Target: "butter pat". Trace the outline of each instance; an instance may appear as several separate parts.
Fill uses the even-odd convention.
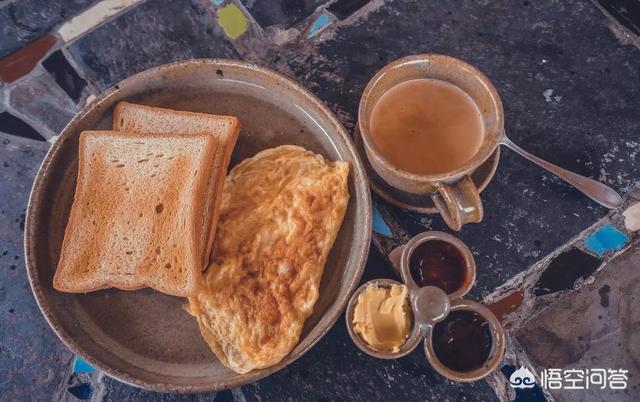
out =
[[[368,345],[377,350],[397,352],[405,342],[409,335],[411,324],[407,303],[408,295],[408,290],[406,286],[393,284],[390,288],[373,285],[368,286],[359,294],[354,312],[353,323],[355,331]]]

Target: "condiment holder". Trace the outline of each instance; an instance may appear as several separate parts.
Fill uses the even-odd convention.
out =
[[[358,348],[374,357],[384,359],[395,359],[409,354],[424,338],[424,349],[427,360],[437,372],[452,380],[466,382],[475,381],[486,376],[498,367],[503,357],[505,345],[503,329],[499,321],[490,310],[477,302],[463,299],[475,282],[476,266],[472,253],[462,241],[453,236],[442,232],[431,231],[419,234],[390,253],[390,258],[403,283],[388,279],[378,279],[367,282],[359,287],[352,296],[346,309],[346,321],[349,334]],[[370,286],[389,288],[393,285],[406,285],[408,292],[406,308],[411,321],[411,329],[403,345],[396,351],[375,349],[363,340],[354,326],[353,319],[359,296]],[[420,275],[419,268],[427,273],[419,277],[420,283],[416,282],[413,275]]]

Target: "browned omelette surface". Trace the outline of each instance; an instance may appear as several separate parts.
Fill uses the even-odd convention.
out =
[[[234,168],[225,180],[221,210],[211,263],[205,274],[205,285],[199,296],[189,298],[189,310],[197,318],[202,335],[221,362],[238,373],[273,366],[283,359],[297,344],[305,321],[311,313],[319,294],[319,284],[326,260],[343,220],[349,197],[347,182],[349,166],[347,162],[329,162],[320,156],[297,146],[286,145],[263,151],[244,161]]]

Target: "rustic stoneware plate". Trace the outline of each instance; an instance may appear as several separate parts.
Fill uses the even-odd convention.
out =
[[[161,391],[196,392],[234,387],[255,381],[281,369],[300,357],[326,333],[338,318],[360,280],[369,247],[371,210],[369,189],[363,165],[344,127],[321,101],[304,88],[279,74],[251,64],[229,60],[190,60],[157,67],[131,77],[109,89],[80,112],[63,131],[47,155],[37,175],[31,195],[26,219],[25,248],[28,273],[34,295],[44,315],[55,332],[70,349],[108,375],[137,386]],[[185,299],[165,295],[149,289],[134,291],[106,290],[85,294],[71,294],[54,291],[52,282],[76,185],[78,136],[85,129],[111,129],[113,107],[120,100],[190,111],[239,116],[242,130],[232,158],[233,165],[263,149],[284,144],[301,145],[332,160],[350,161],[349,189],[351,196],[345,219],[322,276],[319,299],[312,315],[306,322],[299,344],[282,362],[271,368],[239,375],[222,366],[200,336],[196,321],[182,309]]]

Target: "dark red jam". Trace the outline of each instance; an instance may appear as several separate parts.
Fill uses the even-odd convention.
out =
[[[472,371],[483,366],[490,356],[493,341],[491,335],[489,323],[480,315],[472,311],[466,310],[454,310],[445,319],[434,326],[432,337],[433,348],[436,356],[444,365],[455,371],[462,372]]]
[[[450,294],[463,287],[466,279],[466,264],[464,256],[457,247],[447,242],[440,240],[429,240],[418,245],[413,251],[410,257],[409,267],[413,278],[417,285],[421,287],[426,286],[435,286]]]

